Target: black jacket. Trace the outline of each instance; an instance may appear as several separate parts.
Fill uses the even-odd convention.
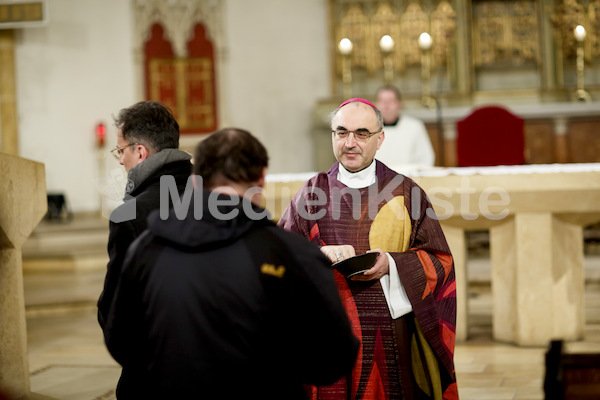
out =
[[[196,219],[191,208],[184,220],[178,220],[173,213],[164,221],[156,211],[149,217],[149,230],[143,233],[130,248],[104,330],[106,344],[111,353],[127,372],[122,375],[117,392],[119,399],[137,398],[226,399],[296,399],[307,398],[302,384],[328,385],[352,371],[358,348],[358,340],[354,337],[335,284],[330,264],[317,247],[298,235],[282,230],[268,220],[265,211],[238,197],[219,195],[219,200],[239,203],[218,208],[221,219],[208,206],[210,193],[198,191],[203,203],[202,219]]]
[[[125,255],[129,246],[147,227],[147,219],[150,212],[160,208],[160,182],[161,176],[174,176],[179,195],[183,192],[191,172],[191,164],[185,152],[174,149],[166,149],[147,159],[136,168],[155,167],[150,169],[146,175],[137,182],[128,181],[128,185],[133,185],[125,199],[125,203],[116,208],[110,215],[108,249],[109,258],[103,291],[98,299],[98,321],[103,328],[105,317],[109,309]],[[175,161],[157,164],[152,162],[156,160],[163,160],[168,153]]]

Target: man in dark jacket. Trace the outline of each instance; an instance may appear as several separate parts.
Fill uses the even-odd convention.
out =
[[[140,236],[129,249],[104,331],[107,347],[113,356],[131,375],[122,375],[117,391],[117,398],[230,399],[307,399],[305,384],[323,385],[332,383],[351,370],[358,350],[358,341],[354,336],[335,285],[331,265],[318,248],[299,236],[276,227],[260,204],[268,159],[267,152],[260,142],[249,133],[238,129],[226,129],[213,134],[198,145],[194,158],[195,197],[184,219],[178,218],[176,209],[164,220],[157,210],[149,216],[149,229]]]
[[[105,318],[109,308],[128,246],[147,228],[147,218],[150,212],[160,207],[160,176],[173,176],[179,192],[183,192],[191,171],[190,154],[179,150],[179,126],[169,109],[160,103],[145,101],[121,110],[115,122],[118,129],[117,138],[117,146],[111,152],[128,173],[128,179],[126,189],[125,203],[116,208],[111,214],[108,247],[109,259],[103,292],[98,300],[98,318],[100,325],[104,327]]]

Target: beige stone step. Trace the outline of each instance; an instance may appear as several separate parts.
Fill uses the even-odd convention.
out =
[[[89,271],[104,270],[108,262],[109,258],[105,250],[100,254],[95,253],[86,255],[31,258],[23,258],[23,270],[25,274],[37,272],[66,271]]]
[[[72,219],[62,222],[43,221],[34,231],[22,248],[23,260],[23,269],[25,273],[39,271],[80,271],[104,269],[108,260],[107,249],[108,233],[108,220],[96,214],[76,214]]]

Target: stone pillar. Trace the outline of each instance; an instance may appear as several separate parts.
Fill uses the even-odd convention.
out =
[[[467,270],[466,272],[467,249],[465,235],[465,230],[461,228],[448,225],[442,223],[442,228],[452,254],[454,262],[456,283],[457,308],[456,331],[456,342],[462,342],[466,341],[468,334],[468,326],[467,321],[468,311]]]
[[[18,155],[18,133],[17,120],[16,97],[16,87],[14,47],[14,30],[0,30],[0,110],[1,140],[0,151],[14,155]]]
[[[564,220],[546,212],[525,212],[517,214],[505,223],[491,228],[490,237],[492,266],[493,326],[494,339],[524,346],[547,346],[552,339],[577,340],[583,338],[584,322],[583,232],[581,226]]]
[[[23,289],[22,258],[21,247],[47,211],[47,205],[44,164],[39,163],[0,152],[0,170],[2,174],[0,181],[0,387],[12,398],[19,398],[30,395],[25,313]]]

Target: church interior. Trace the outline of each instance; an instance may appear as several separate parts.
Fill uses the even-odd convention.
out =
[[[157,100],[171,107],[181,127],[180,148],[189,152],[212,131],[231,126],[247,129],[264,143],[270,156],[265,205],[276,220],[301,183],[317,171],[327,171],[334,161],[328,116],[344,99],[359,97],[374,101],[377,88],[390,83],[402,91],[403,112],[424,121],[435,153],[435,166],[405,171],[430,195],[454,257],[457,280],[456,372],[460,399],[545,399],[546,355],[551,341],[564,340],[564,356],[587,355],[592,364],[572,377],[572,400],[600,397],[600,34],[600,0],[38,0],[0,1],[0,388],[16,398],[73,400],[114,399],[120,368],[107,351],[96,318],[96,302],[102,289],[107,261],[108,215],[122,201],[127,174],[108,152],[116,145],[115,114],[141,100]],[[483,116],[477,111],[498,109],[507,117]],[[491,136],[480,141],[481,135],[496,135],[502,146],[490,146]],[[471,161],[473,153],[484,157],[486,164]]]

